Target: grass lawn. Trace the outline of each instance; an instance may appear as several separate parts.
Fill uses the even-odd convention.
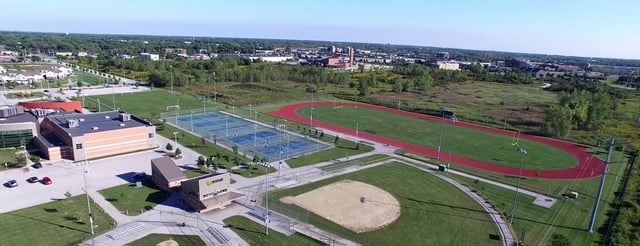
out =
[[[400,140],[414,144],[436,149],[439,143],[441,128],[443,128],[442,147],[443,154],[451,151],[451,137],[453,132],[454,154],[460,155],[477,160],[506,166],[519,167],[521,155],[514,151],[512,136],[506,136],[458,126],[446,125],[442,127],[442,123],[359,107],[345,107],[336,111],[332,106],[315,106],[314,119],[325,122],[349,128],[355,128],[358,120],[360,131]],[[568,153],[556,148],[529,140],[519,139],[519,145],[527,149],[528,154],[523,168],[540,169],[563,169],[577,165],[577,160]],[[310,107],[297,110],[300,115],[309,117]]]
[[[274,230],[271,229],[268,236],[264,234],[264,226],[242,216],[233,216],[222,220],[227,225],[244,240],[250,245],[273,246],[284,246],[289,245],[293,246],[316,245],[326,245],[299,233],[295,233],[290,236],[285,235]]]
[[[474,245],[501,245],[501,241],[489,239],[491,235],[498,235],[498,229],[483,209],[467,195],[450,184],[421,170],[395,162],[339,176],[293,188],[269,193],[269,208],[309,223],[364,245],[465,245],[472,241]],[[381,188],[392,194],[400,202],[401,210],[401,215],[394,223],[384,228],[372,232],[360,233],[353,232],[294,205],[288,205],[279,202],[280,198],[287,196],[295,196],[338,181],[347,179],[364,182]]]
[[[198,169],[188,169],[182,171],[188,179],[189,178],[193,178],[205,175],[210,174],[210,172],[208,172]]]
[[[167,199],[168,193],[157,187],[149,177],[141,182],[143,186],[136,188],[134,183],[125,184],[99,191],[102,195],[120,211],[124,213],[128,211],[128,215],[134,216],[142,213],[147,206],[153,207]]]
[[[71,198],[67,200],[55,201],[11,212],[0,214],[0,231],[2,231],[2,237],[0,241],[0,245],[75,245],[81,242],[85,238],[90,237],[90,228],[88,222],[86,196],[80,195]],[[99,234],[112,228],[114,221],[98,206],[93,203],[92,210],[94,217],[95,233]]]
[[[370,146],[363,144],[359,144],[357,148],[355,143],[344,139],[339,139],[333,148],[326,149],[318,152],[307,154],[301,156],[286,160],[287,164],[292,168],[300,167],[319,163],[349,156],[355,155],[372,151],[374,148]],[[335,138],[332,136],[326,135],[327,138]]]
[[[153,233],[155,234],[150,234],[142,238],[125,245],[132,246],[155,246],[159,243],[168,240],[172,240],[177,241],[178,245],[199,246],[205,246],[206,244],[199,236],[195,235],[183,235],[161,234],[157,234]]]
[[[594,229],[594,233],[586,232],[589,222],[600,180],[599,178],[576,181],[541,180],[537,182],[551,182],[555,186],[561,187],[565,194],[574,191],[580,192],[578,199],[560,199],[552,208],[548,209],[533,205],[533,197],[520,194],[517,201],[517,207],[514,219],[513,228],[519,235],[522,228],[526,229],[525,245],[550,245],[551,236],[556,233],[566,235],[570,240],[572,245],[602,245],[602,237],[608,228],[603,228],[603,224],[607,217],[607,211],[611,209],[609,205],[613,202],[614,194],[621,182],[620,178],[624,171],[627,164],[617,164],[611,166],[609,175],[607,177]],[[509,215],[512,207],[515,192],[484,183],[461,177],[452,175],[456,179],[472,187],[489,200],[505,215]]]
[[[330,171],[339,170],[347,167],[354,166],[362,166],[386,160],[391,158],[390,156],[383,154],[376,154],[368,156],[367,156],[356,159],[339,162],[332,164],[320,167],[318,168],[324,171]]]
[[[15,155],[16,149],[8,148],[6,149],[4,149],[0,150],[0,164],[2,165],[0,168],[4,169],[4,163],[8,162],[10,163],[14,163],[16,162]],[[11,164],[8,165],[11,166]]]
[[[75,70],[74,73],[71,78],[74,83],[76,80],[84,84],[96,85],[100,85],[105,84],[105,79],[108,79],[105,77],[94,74],[91,74],[86,72]]]

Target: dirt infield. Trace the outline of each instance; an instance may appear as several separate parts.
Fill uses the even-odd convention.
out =
[[[530,135],[522,134],[520,138],[531,140],[558,148],[563,150],[574,156],[578,160],[579,164],[571,168],[558,170],[544,170],[522,169],[522,176],[536,178],[559,179],[579,179],[595,177],[602,175],[602,170],[604,166],[604,162],[594,157],[586,151],[586,146],[560,140]],[[398,140],[360,131],[358,136],[362,139],[365,139],[402,148],[412,152],[419,153],[428,156],[436,156],[437,150],[409,143]],[[453,162],[508,175],[519,175],[519,169],[514,167],[503,166],[476,160],[455,154],[451,156]],[[310,119],[297,115],[296,111],[301,108],[312,106],[312,103],[298,103],[282,107],[276,111],[269,112],[269,114],[305,124],[310,124]],[[432,116],[367,104],[357,103],[349,103],[345,102],[343,106],[354,106],[373,109],[413,117],[434,121],[439,121],[441,118]],[[458,121],[455,125],[504,135],[512,136],[513,132],[474,124],[465,122]],[[318,121],[313,121],[314,126],[345,134],[355,135],[355,130]],[[313,105],[333,105],[333,102],[314,102]],[[445,124],[451,124],[448,120]]]
[[[342,180],[293,197],[290,196],[281,198],[281,202],[290,204],[294,204],[312,212],[322,217],[357,233],[373,231],[384,227],[394,222],[400,215],[401,210],[399,202],[389,193],[375,186],[361,182],[349,180]]]
[[[179,244],[174,240],[168,240],[161,242],[155,245],[158,246],[178,246]]]

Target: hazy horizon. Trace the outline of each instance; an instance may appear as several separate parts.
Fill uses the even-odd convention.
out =
[[[640,9],[640,2],[622,0],[610,3],[593,0],[581,1],[487,1],[480,3],[456,3],[407,0],[403,1],[357,1],[345,2],[329,0],[320,3],[285,0],[276,2],[268,1],[243,1],[233,2],[199,1],[184,1],[177,4],[171,1],[154,1],[144,0],[132,2],[117,0],[106,2],[88,2],[73,0],[51,2],[42,0],[5,2],[5,9],[28,9],[32,11],[26,18],[22,11],[8,11],[0,17],[0,30],[12,31],[70,33],[218,37],[327,41],[423,46],[464,49],[604,58],[640,59],[640,46],[636,45],[640,40],[640,26],[624,24],[640,23],[640,16],[634,14],[633,9]]]

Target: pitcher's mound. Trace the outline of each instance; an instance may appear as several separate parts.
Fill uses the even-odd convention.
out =
[[[168,240],[161,242],[155,245],[158,246],[178,246],[179,244],[174,240]]]
[[[367,232],[379,229],[394,222],[400,215],[400,204],[391,194],[375,186],[361,182],[349,180],[342,180],[293,197],[282,197],[281,202],[290,204],[294,204],[310,211],[322,217],[351,230],[357,233]]]

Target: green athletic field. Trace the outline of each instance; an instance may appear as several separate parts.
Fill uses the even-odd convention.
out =
[[[450,184],[432,175],[426,173],[418,169],[395,162],[352,173],[342,175],[297,187],[270,193],[269,202],[270,209],[286,214],[300,221],[308,222],[325,230],[364,245],[463,245],[472,244],[476,246],[485,245],[500,245],[502,241],[491,239],[493,235],[499,235],[497,227],[482,208],[468,196]],[[370,232],[360,233],[353,232],[294,205],[279,203],[280,198],[287,196],[295,196],[344,179],[355,180],[376,186],[390,193],[399,201],[401,208],[401,215],[395,222],[384,228]]]
[[[513,136],[506,136],[458,126],[454,126],[412,117],[360,107],[345,107],[336,109],[332,106],[315,106],[313,114],[314,120],[333,124],[348,128],[355,129],[357,124],[360,132],[365,132],[435,149],[437,149],[440,139],[440,133],[442,129],[441,159],[446,162],[451,148],[452,134],[453,136],[453,153],[472,159],[506,166],[519,167],[522,157],[513,145],[516,141]],[[578,160],[568,153],[551,146],[519,138],[518,145],[526,149],[528,153],[524,163],[524,168],[544,170],[551,169],[564,169],[577,165]],[[310,107],[300,109],[297,113],[305,117],[309,117]]]

